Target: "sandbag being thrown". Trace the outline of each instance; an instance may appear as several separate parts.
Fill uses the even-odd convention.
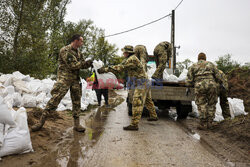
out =
[[[102,67],[103,67],[103,62],[99,60],[99,61],[94,60],[93,62],[93,66],[95,70],[97,76],[99,87],[99,89],[107,88],[110,89],[123,87],[123,84],[119,83],[118,80],[115,75],[111,72],[106,73],[102,74],[99,74],[97,70]]]

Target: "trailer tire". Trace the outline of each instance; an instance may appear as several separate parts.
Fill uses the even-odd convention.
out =
[[[182,105],[181,104],[177,105],[177,109],[176,107],[177,113],[177,119],[186,119],[188,115],[189,112],[192,112],[192,106],[190,105]]]

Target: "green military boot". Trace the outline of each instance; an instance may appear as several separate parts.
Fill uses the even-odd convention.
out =
[[[77,118],[74,118],[74,130],[78,132],[85,132],[86,129],[82,126],[80,125],[80,121],[79,117],[75,117]]]
[[[207,123],[207,129],[214,129],[214,127],[213,120],[208,120]]]
[[[158,117],[151,117],[146,120],[148,121],[158,121]]]
[[[38,131],[42,128],[45,123],[46,119],[46,115],[44,112],[41,117],[39,122],[31,127],[31,129],[33,132]]]
[[[129,130],[134,131],[138,131],[139,127],[138,129],[138,126],[134,125],[127,125],[129,126],[123,127],[123,130]]]

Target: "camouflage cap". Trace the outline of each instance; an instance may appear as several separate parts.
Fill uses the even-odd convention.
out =
[[[125,47],[121,49],[125,54],[125,52],[130,53],[134,53],[133,48],[133,46],[129,45],[125,45],[127,46],[123,46]]]
[[[206,60],[206,54],[201,52],[200,54],[199,52],[198,59],[199,60]]]

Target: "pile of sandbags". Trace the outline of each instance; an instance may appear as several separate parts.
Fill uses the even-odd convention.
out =
[[[188,70],[186,69],[184,69],[182,73],[181,73],[179,77],[175,76],[176,75],[170,74],[168,72],[166,68],[163,72],[163,80],[169,82],[185,82],[187,76]],[[155,63],[150,63],[152,64],[148,64],[148,69],[147,73],[149,78],[151,78],[154,73],[156,69],[156,67]]]
[[[0,97],[3,97],[4,101],[8,106],[9,108],[16,107],[35,107],[44,108],[46,104],[51,97],[50,92],[55,82],[54,80],[48,79],[39,80],[33,78],[28,75],[24,75],[17,71],[11,74],[4,74],[0,76]],[[81,101],[81,110],[85,110],[89,104],[93,104],[95,102],[96,96],[92,90],[87,88],[87,82],[82,78],[82,89],[83,95]],[[70,93],[68,92],[62,100],[58,107],[57,111],[59,111],[72,108]]]
[[[0,96],[0,158],[7,155],[16,154],[20,154],[29,152],[33,151],[33,150],[30,137],[27,120],[27,115],[26,111],[23,107],[16,111],[12,109],[8,108],[8,106],[4,103],[4,99]]]

